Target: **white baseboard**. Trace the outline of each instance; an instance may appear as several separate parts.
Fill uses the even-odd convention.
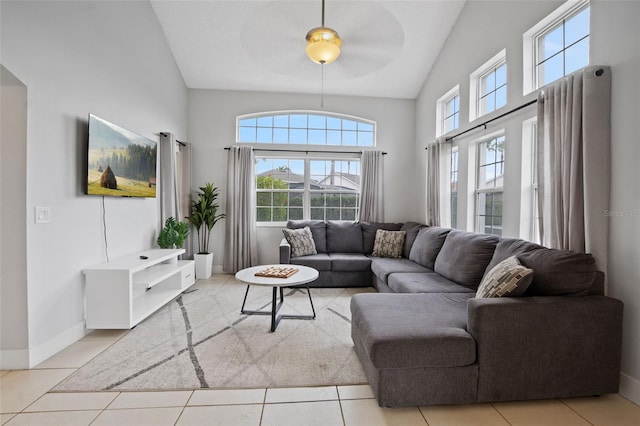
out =
[[[619,394],[625,398],[633,402],[638,405],[640,405],[640,381],[634,378],[623,373],[621,373],[620,378],[620,385]]]
[[[0,350],[0,370],[20,370],[29,368],[29,351],[26,349],[19,349],[15,350]]]
[[[51,338],[45,342],[29,350],[29,368],[32,368],[74,343],[84,337],[87,333],[84,321],[82,321],[69,329]]]
[[[218,274],[224,273],[223,272],[223,265],[218,265],[214,264],[212,268],[212,272]]]

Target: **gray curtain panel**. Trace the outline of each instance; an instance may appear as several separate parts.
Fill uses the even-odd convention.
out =
[[[184,142],[176,143],[177,150],[176,155],[176,173],[177,183],[176,181],[177,216],[182,220],[186,220],[185,218],[190,215],[191,209],[191,187],[192,183],[191,174],[191,144]],[[189,259],[193,259],[194,246],[194,229],[192,228],[185,242],[185,253],[184,258]]]
[[[161,221],[161,227],[169,216],[179,221],[185,221],[190,212],[191,166],[191,153],[190,144],[181,145],[175,141],[174,136],[168,132],[161,132],[160,137],[160,187]],[[193,252],[193,239],[190,231],[184,245],[185,253],[182,257],[188,259],[192,258]]]
[[[245,147],[232,146],[229,151],[228,160],[226,214],[225,249],[223,264],[223,270],[228,273],[234,273],[240,270],[257,264],[257,249],[255,219],[255,207],[254,156],[252,147]]]
[[[161,212],[161,226],[163,226],[167,218],[171,217],[178,218],[177,194],[176,173],[176,145],[173,134],[167,132],[160,133],[160,144],[159,148],[160,162],[160,190]]]
[[[608,221],[604,212],[609,209],[610,175],[610,116],[611,74],[608,66],[589,66],[542,89],[538,95],[538,157],[538,200],[541,242],[550,247],[593,253],[600,269],[606,272],[608,233]]]
[[[384,181],[384,164],[382,151],[363,151],[361,158],[361,192],[359,220],[363,222],[384,222],[384,195],[383,191]]]
[[[442,160],[446,153],[444,146],[446,142],[446,137],[439,137],[432,143],[427,146],[427,165],[426,188],[426,224],[430,226],[441,226],[441,200],[442,196],[441,191]]]

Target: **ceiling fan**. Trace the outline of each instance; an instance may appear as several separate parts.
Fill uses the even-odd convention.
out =
[[[322,0],[322,17],[321,26],[313,28],[307,34],[305,38],[307,42],[306,51],[309,58],[314,62],[322,65],[329,64],[335,61],[340,54],[340,49],[342,45],[342,40],[336,31],[330,28],[325,26],[325,0]]]
[[[325,6],[322,0],[322,26],[308,30],[314,15],[312,8],[317,2],[303,1],[278,1],[268,2],[254,9],[246,18],[241,32],[243,47],[247,54],[263,66],[279,74],[299,79],[315,74],[314,62],[323,63],[318,60],[309,61],[309,50],[315,51],[317,45],[334,52],[331,60],[319,58],[326,64],[333,63],[325,69],[325,76],[331,79],[349,80],[375,72],[391,62],[400,52],[404,43],[404,30],[398,21],[382,4],[375,2],[358,2],[337,0],[326,3],[331,23],[331,28],[325,26],[324,12]],[[323,40],[311,49],[307,39],[318,37]]]

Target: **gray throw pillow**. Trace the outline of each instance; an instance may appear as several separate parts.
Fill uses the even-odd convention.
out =
[[[298,229],[283,229],[283,233],[285,238],[291,247],[291,256],[296,257],[317,254],[315,245],[310,228],[306,225],[304,228]]]
[[[402,256],[406,234],[406,231],[390,231],[379,229],[377,229],[372,256],[378,257],[397,258],[403,257]]]
[[[489,298],[509,296],[514,297],[523,295],[530,285],[533,279],[533,270],[525,267],[521,265],[516,256],[512,256],[499,263],[488,272],[483,278],[479,286],[476,294],[476,298]]]

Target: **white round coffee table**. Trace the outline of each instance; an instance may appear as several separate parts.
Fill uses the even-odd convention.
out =
[[[247,288],[245,294],[241,310],[241,314],[254,315],[271,315],[271,332],[275,331],[281,319],[301,319],[310,320],[315,319],[315,311],[309,287],[309,283],[317,279],[319,275],[317,270],[308,266],[285,264],[274,264],[272,265],[264,265],[247,268],[240,271],[234,275],[237,280],[247,284]],[[284,302],[284,288],[305,285],[305,283],[313,315],[277,315]],[[248,293],[251,285],[269,286],[273,287],[271,311],[264,311],[246,310],[244,309]],[[279,267],[294,268],[298,271],[287,278],[280,278],[256,276],[255,274],[272,267],[281,268]],[[280,301],[277,303],[277,295],[279,289]]]

